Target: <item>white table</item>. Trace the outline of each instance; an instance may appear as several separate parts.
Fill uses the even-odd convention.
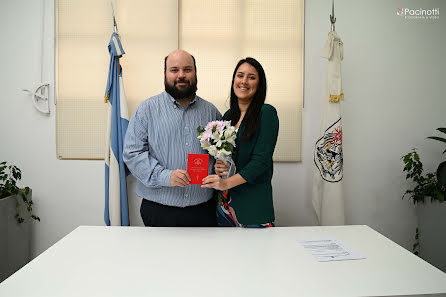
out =
[[[301,227],[281,227],[262,229],[222,228],[155,228],[133,227],[101,227],[81,226],[65,237],[9,278],[0,284],[0,297],[26,296],[58,297],[69,296],[154,296],[158,297],[167,296],[266,296],[270,297],[291,296],[385,296],[446,293],[446,274],[412,254],[367,226]],[[320,238],[325,237],[337,238],[367,258],[362,260],[330,262],[318,262],[297,242],[298,238]]]

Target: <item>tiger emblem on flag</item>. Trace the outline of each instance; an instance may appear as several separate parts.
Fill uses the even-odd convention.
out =
[[[332,182],[339,182],[343,176],[343,164],[342,141],[342,136],[341,117],[327,129],[326,129],[322,137],[318,139],[315,145],[314,161],[319,171],[321,176],[325,181]]]

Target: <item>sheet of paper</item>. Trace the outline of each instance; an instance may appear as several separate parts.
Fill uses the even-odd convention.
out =
[[[298,242],[311,254],[320,262],[332,261],[355,260],[361,259],[365,259],[365,258],[345,245],[344,243],[337,239],[327,238],[322,238],[318,239],[298,239]]]

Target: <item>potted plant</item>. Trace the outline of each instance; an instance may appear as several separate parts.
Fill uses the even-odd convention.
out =
[[[29,261],[31,257],[30,250],[30,226],[29,221],[23,213],[28,213],[30,218],[40,222],[40,218],[33,214],[32,192],[28,186],[22,189],[17,186],[17,182],[21,180],[22,175],[20,169],[13,165],[9,165],[5,162],[0,162],[0,240],[2,243],[0,246],[0,282],[19,269]]]
[[[446,223],[446,205],[445,201],[446,189],[446,161],[440,161],[436,171],[423,174],[423,165],[419,155],[415,149],[414,149],[402,157],[404,165],[403,172],[407,172],[406,179],[415,182],[415,187],[406,191],[403,196],[403,198],[408,196],[417,206],[418,225],[415,237],[416,241],[413,247],[414,253],[420,256],[432,264],[445,271],[446,271],[446,257],[443,256],[446,249],[446,237],[441,229]],[[446,138],[435,136],[431,136],[427,139],[432,139],[446,144]],[[446,128],[437,128],[440,132],[446,134]],[[442,153],[446,152],[446,148]]]

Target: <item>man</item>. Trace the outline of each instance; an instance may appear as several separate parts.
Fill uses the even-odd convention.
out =
[[[165,92],[147,99],[138,106],[129,124],[125,138],[123,158],[129,169],[138,180],[136,191],[137,195],[143,198],[140,211],[145,226],[216,226],[216,202],[212,199],[213,189],[204,189],[199,185],[190,185],[190,177],[186,170],[188,153],[207,153],[201,148],[198,138],[197,126],[205,126],[208,122],[221,119],[221,115],[214,105],[197,96],[196,97],[197,83],[196,66],[194,57],[185,51],[177,50],[166,56],[164,64],[164,76]],[[213,162],[209,162],[209,170],[212,170]]]

